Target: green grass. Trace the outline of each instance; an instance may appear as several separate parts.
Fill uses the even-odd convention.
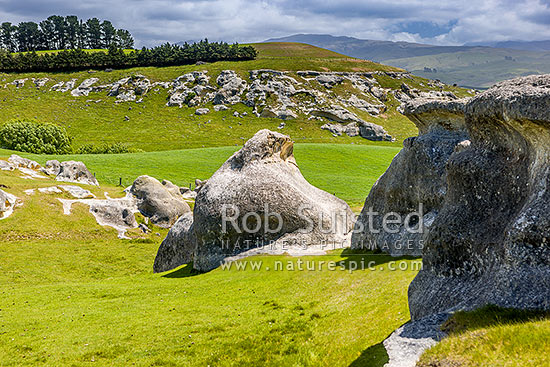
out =
[[[98,226],[85,206],[76,203],[70,216],[63,215],[61,204],[54,195],[37,193],[29,197],[22,192],[27,189],[55,185],[53,180],[22,180],[18,172],[0,171],[0,179],[6,190],[22,198],[23,204],[8,218],[0,221],[0,336],[0,366],[48,365],[70,365],[207,366],[290,366],[346,366],[351,364],[381,366],[388,359],[380,344],[394,329],[408,320],[407,287],[418,269],[410,266],[408,271],[392,271],[390,261],[419,264],[415,259],[396,259],[372,253],[362,254],[336,251],[327,256],[296,258],[284,256],[262,256],[249,259],[262,262],[262,270],[217,269],[206,274],[192,274],[188,265],[166,274],[152,274],[153,258],[167,230],[156,228],[148,235],[134,229],[128,233],[132,240],[119,240],[114,230]],[[113,197],[122,195],[122,188],[105,185],[90,189],[99,197],[106,191]],[[316,168],[327,180],[332,162],[324,162],[322,153],[318,149],[313,152],[320,155]],[[375,270],[350,268],[350,260],[377,263]],[[297,270],[299,261],[315,261],[316,271]],[[296,270],[274,271],[275,261],[282,261],[286,270],[289,262]],[[333,159],[341,161],[356,155],[351,151]],[[130,166],[127,159],[118,161],[115,167]],[[123,156],[102,156],[103,163]],[[336,271],[328,271],[329,260],[337,265]],[[297,148],[297,156],[314,147]],[[142,158],[152,159],[157,153],[143,153]],[[171,154],[167,151],[158,161],[166,159]],[[217,149],[205,149],[210,157]],[[181,152],[180,157],[194,156]],[[339,185],[355,185],[347,181]],[[358,150],[371,147],[351,147]]]
[[[458,312],[443,325],[443,329],[450,333],[450,336],[423,354],[417,366],[422,367],[460,367],[507,366],[522,367],[531,366],[535,367],[548,365],[549,361],[550,339],[550,312],[536,311],[522,311],[489,306],[472,312]]]
[[[167,179],[181,186],[192,184],[196,178],[203,179],[209,178],[239,147],[219,147],[170,151],[107,155],[44,156],[22,153],[16,153],[22,156],[31,158],[42,164],[51,159],[83,161],[96,176],[100,183],[114,186],[119,184],[120,177],[124,186],[128,186],[140,175],[147,174],[160,179]],[[345,200],[353,206],[361,206],[373,184],[386,169],[395,155],[399,152],[400,148],[394,147],[335,144],[295,144],[294,153],[298,164],[305,178],[312,184]],[[0,149],[0,157],[7,157],[14,152]]]

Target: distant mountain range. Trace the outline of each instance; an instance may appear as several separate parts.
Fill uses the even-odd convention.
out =
[[[497,48],[504,48],[520,50],[531,51],[539,51],[541,52],[550,51],[550,40],[546,40],[542,41],[505,41],[501,42],[479,43],[472,43],[466,45],[475,46],[487,46]]]
[[[457,84],[465,87],[486,88],[497,82],[519,76],[544,73],[550,73],[550,41],[537,41],[533,42],[513,41],[466,45],[462,46],[441,46],[404,42],[396,42],[358,39],[353,37],[310,34],[297,34],[286,37],[269,39],[263,42],[297,42],[310,44],[354,57],[370,60],[406,69],[417,75],[433,79],[439,79],[450,84]]]

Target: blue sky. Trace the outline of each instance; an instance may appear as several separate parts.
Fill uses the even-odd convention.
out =
[[[172,42],[205,38],[220,40],[245,42],[256,41],[298,33],[314,33],[340,35],[369,39],[418,42],[445,45],[458,45],[470,42],[517,40],[550,40],[550,0],[528,0],[522,1],[500,0],[481,0],[465,4],[455,0],[397,0],[391,1],[369,0],[356,1],[348,0],[335,1],[317,0],[265,0],[261,1],[229,0],[190,0],[186,1],[168,0],[53,0],[0,0],[0,20],[15,23],[28,20],[38,21],[52,14],[67,15],[77,15],[82,18],[95,17],[112,20],[116,27],[129,29],[136,39],[138,46],[148,46],[167,41]]]

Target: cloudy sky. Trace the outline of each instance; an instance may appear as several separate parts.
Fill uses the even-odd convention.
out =
[[[337,0],[333,1],[319,0],[248,0],[93,0],[0,0],[0,22],[7,21],[14,23],[29,20],[39,21],[53,14],[64,15],[76,15],[85,19],[92,17],[111,20],[116,27],[128,29],[135,37],[137,46],[150,46],[166,41],[172,42],[203,39],[248,42],[300,33],[310,33],[342,35],[368,39],[399,40],[437,44],[456,45],[472,42],[515,40],[550,40],[550,0],[479,0],[465,6],[461,0]]]

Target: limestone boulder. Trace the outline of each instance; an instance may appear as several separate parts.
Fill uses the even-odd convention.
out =
[[[329,108],[315,109],[310,112],[313,116],[323,117],[333,121],[341,123],[358,122],[362,121],[358,116],[339,105],[333,105]]]
[[[550,309],[550,190],[550,75],[539,75],[514,79],[501,83],[473,98],[465,107],[465,120],[471,143],[460,147],[447,161],[447,192],[442,206],[427,236],[423,256],[423,268],[411,284],[409,290],[409,304],[412,318],[416,319],[446,310],[469,309],[488,304],[506,307],[533,309]]]
[[[464,110],[467,101],[451,102],[428,100],[415,101],[406,106],[406,115],[419,128],[419,135],[405,140],[402,149],[393,160],[386,172],[380,177],[372,188],[367,198],[362,212],[358,218],[352,240],[352,248],[379,249],[394,256],[410,255],[421,256],[424,243],[424,236],[442,206],[447,190],[446,163],[458,144],[468,141],[464,116]],[[396,215],[403,219],[398,223],[390,223],[386,220],[386,230],[384,226],[385,215],[391,215],[388,219],[397,220]]]
[[[43,170],[42,171],[47,174],[49,175],[56,176],[58,175],[61,169],[61,163],[57,160],[48,160]]]
[[[0,220],[8,217],[12,214],[15,207],[17,203],[18,199],[17,197],[4,191],[0,189]]]
[[[4,160],[0,160],[0,170],[5,171],[12,171],[16,169],[16,167],[10,162]]]
[[[56,177],[56,181],[79,183],[98,186],[100,185],[94,175],[88,170],[86,166],[83,162],[73,161],[68,161],[60,163],[59,172]]]
[[[17,168],[27,168],[31,169],[36,170],[41,168],[40,164],[35,161],[31,160],[27,158],[23,158],[15,154],[13,154],[8,158],[8,162],[10,163]]]
[[[327,88],[330,88],[334,86],[343,82],[344,78],[338,75],[331,73],[322,73],[324,74],[317,75],[315,78],[319,83]]]
[[[209,113],[211,111],[207,108],[199,108],[195,110],[195,114],[198,115],[204,115]]]
[[[333,105],[329,108],[319,109],[314,109],[309,113],[313,116],[322,117],[339,123],[354,124],[359,128],[359,135],[366,139],[376,141],[393,141],[393,137],[387,133],[383,127],[369,122],[364,121],[355,114],[339,105]],[[325,125],[325,129],[329,129],[329,127],[335,128],[335,124]],[[336,128],[338,130],[342,130],[337,128]]]
[[[94,77],[95,78],[90,78],[85,80],[76,88],[71,91],[71,95],[76,97],[83,96],[88,96],[89,94],[93,89],[93,85],[99,81],[99,79]]]
[[[135,228],[138,226],[132,206],[123,200],[110,200],[90,200],[86,202],[90,204],[90,211],[100,225],[113,227],[118,230],[121,235],[128,229]]]
[[[262,130],[257,133],[237,152],[225,162],[201,188],[196,197],[192,224],[186,223],[187,230],[177,236],[186,254],[192,252],[193,268],[202,271],[207,271],[219,266],[224,259],[243,253],[250,249],[265,246],[310,246],[325,243],[343,243],[352,228],[353,215],[348,205],[340,199],[309,184],[301,174],[293,155],[293,143],[288,136],[267,130]],[[174,247],[166,245],[159,248],[158,263],[169,264],[174,267],[184,264],[180,261],[171,262],[166,256],[164,247]],[[184,255],[178,255],[180,259],[190,260]],[[167,265],[163,270],[170,270]],[[176,241],[172,239],[166,243]]]
[[[197,242],[194,236],[194,232],[191,228],[193,223],[193,213],[190,211],[181,216],[171,228],[167,236],[163,241],[159,249],[155,259],[153,269],[155,273],[167,271],[175,268],[183,264],[189,263],[193,260],[193,256]]]
[[[137,178],[134,182],[129,191],[137,200],[137,207],[144,216],[149,217],[152,223],[160,227],[169,228],[175,223],[180,216],[191,211],[190,207],[183,199],[178,188],[165,181],[165,185],[152,177],[144,175]]]
[[[370,122],[362,121],[358,124],[359,128],[359,135],[363,138],[368,140],[377,141],[393,141],[395,140],[392,136],[388,134],[382,126]]]
[[[359,129],[357,125],[357,124],[352,122],[346,125],[335,123],[327,123],[321,126],[321,129],[330,131],[333,135],[338,136],[345,134],[351,137],[353,137],[359,135]]]

